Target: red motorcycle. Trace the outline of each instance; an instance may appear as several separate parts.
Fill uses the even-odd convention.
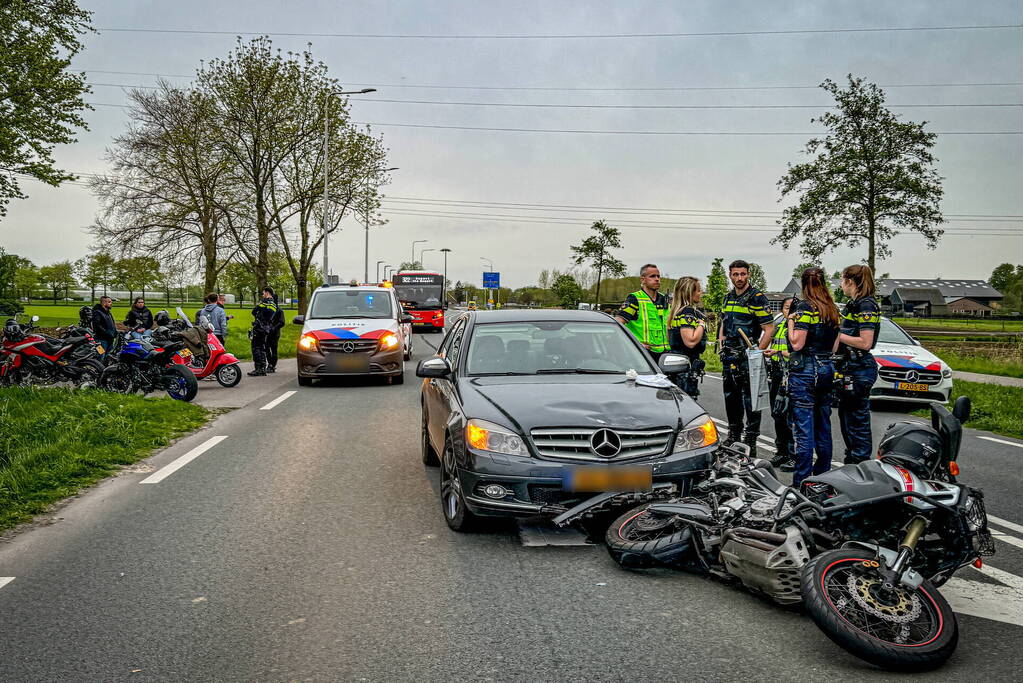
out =
[[[225,388],[235,387],[241,381],[242,373],[238,359],[232,354],[226,351],[219,339],[214,335],[212,325],[203,318],[199,326],[193,326],[179,309],[180,318],[171,324],[172,329],[183,328],[176,330],[187,346],[175,356],[174,362],[187,366],[199,380],[213,376]],[[204,345],[199,342],[204,332],[206,336]]]
[[[13,319],[8,320],[3,329],[2,342],[0,346],[0,386],[12,386],[34,384],[46,384],[68,381],[77,387],[96,386],[104,365],[92,357],[84,357],[83,352],[87,347],[95,347],[96,343],[90,333],[59,339],[33,332],[35,322],[40,318],[33,315],[29,324],[21,324]]]

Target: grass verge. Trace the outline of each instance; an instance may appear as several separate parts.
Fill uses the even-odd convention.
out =
[[[966,422],[965,426],[973,429],[984,430],[1011,437],[1023,438],[1023,388],[1010,387],[957,380],[953,383],[952,401],[963,395],[969,396],[972,402],[971,418]],[[914,415],[929,417],[930,413],[929,409],[914,410]]]
[[[173,438],[201,427],[209,417],[203,407],[166,398],[146,398],[86,390],[79,391],[51,388],[0,388],[0,530],[29,520],[55,502],[72,495],[116,471],[119,466],[130,464],[150,455],[155,449],[167,445]]]
[[[902,318],[894,317],[890,319],[905,329],[932,329],[969,331],[973,330],[982,331],[1023,332],[1023,321],[1015,320],[1004,320],[997,318],[979,318],[974,320],[958,319],[923,318]]]

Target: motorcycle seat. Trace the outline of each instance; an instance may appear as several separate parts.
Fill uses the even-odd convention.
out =
[[[776,478],[772,472],[766,467],[754,467],[749,473],[775,495],[780,496],[784,491],[788,487]]]
[[[823,503],[825,507],[855,502],[899,492],[900,485],[882,469],[882,463],[878,460],[868,460],[854,465],[849,465],[818,475],[809,477],[804,480],[804,484],[818,483],[828,485],[834,489],[835,494]]]

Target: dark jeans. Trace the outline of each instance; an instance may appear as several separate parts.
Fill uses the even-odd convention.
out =
[[[819,474],[830,471],[833,451],[831,428],[832,393],[834,380],[834,365],[830,360],[808,357],[803,360],[802,367],[790,369],[789,384],[793,432],[795,440],[796,467],[793,478],[793,485],[798,486],[802,480],[813,474]],[[814,462],[814,452],[817,456]]]
[[[267,354],[267,366],[272,369],[275,369],[278,361],[278,349],[281,333],[281,329],[277,328],[267,334],[266,342]]]
[[[225,347],[226,349],[226,335],[215,334],[214,336],[220,341],[221,345]]]
[[[748,362],[744,352],[736,356],[722,355],[724,400],[730,440],[739,440],[743,435],[744,419],[745,417],[745,434],[747,442],[755,442],[756,436],[760,434],[761,412],[752,410]]]
[[[775,441],[778,454],[794,457],[794,444],[790,422],[791,418],[791,409],[781,416],[772,414],[776,436]],[[781,386],[784,374],[778,362],[769,361],[770,380],[769,389],[771,405],[773,406]]]
[[[870,413],[870,391],[879,375],[877,365],[872,356],[847,369],[845,374],[852,377],[852,391],[840,390],[838,410],[841,430],[846,447],[845,451],[844,464],[854,464],[869,459],[872,453],[872,439]]]
[[[268,333],[254,327],[251,333],[251,349],[256,371],[265,371],[267,364],[267,343]]]

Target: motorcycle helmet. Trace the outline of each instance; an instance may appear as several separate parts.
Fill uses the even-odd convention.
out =
[[[910,422],[901,422],[890,425],[881,440],[878,449],[878,457],[885,462],[904,467],[922,478],[931,478],[940,463],[942,445],[940,436],[927,425]]]
[[[171,320],[170,316],[166,310],[161,310],[155,315],[154,320],[156,326],[160,327],[164,327],[170,324]]]
[[[91,327],[93,312],[91,308],[87,306],[84,306],[79,309],[79,317],[80,325],[84,327]]]
[[[25,336],[21,326],[13,319],[10,319],[6,321],[4,328],[4,337],[13,342],[17,342],[23,340]]]
[[[131,340],[126,342],[122,347],[119,354],[119,358],[129,362],[148,359],[154,352],[154,347],[142,340]]]

